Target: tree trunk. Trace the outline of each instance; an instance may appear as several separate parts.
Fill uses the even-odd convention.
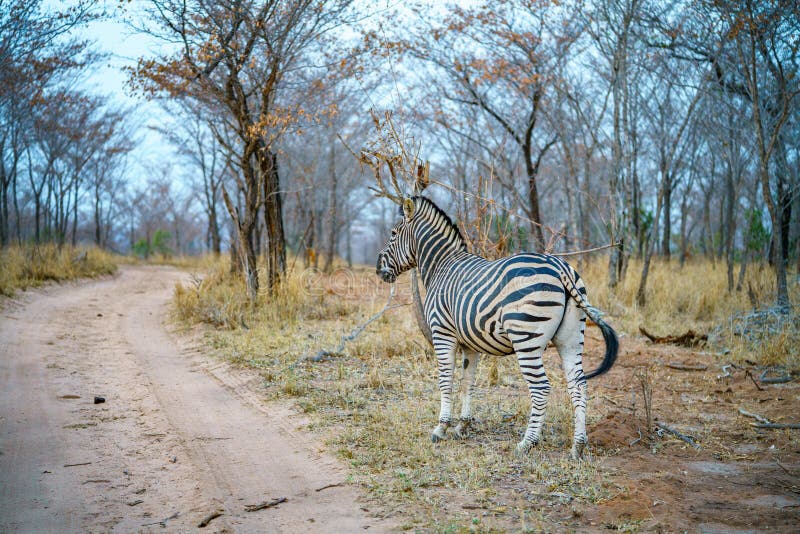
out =
[[[733,275],[734,267],[734,238],[736,230],[734,209],[735,203],[735,188],[733,176],[734,171],[733,166],[733,161],[730,161],[727,169],[725,184],[726,189],[725,202],[725,214],[723,227],[726,233],[724,239],[725,254],[727,266],[727,289],[729,293],[733,291],[734,287],[734,279]]]
[[[280,184],[277,154],[267,147],[262,147],[259,158],[264,185],[264,212],[267,234],[267,282],[270,293],[274,293],[285,274],[286,266],[286,254],[285,237],[282,218],[282,193],[280,189]]]
[[[646,289],[652,257],[657,239],[659,224],[659,219],[661,211],[666,177],[663,177],[657,197],[657,203],[653,225],[645,247],[645,253],[643,266],[636,298],[637,303],[640,307],[644,307],[647,301],[646,296]]]
[[[252,150],[245,150],[241,156],[240,168],[243,174],[241,190],[244,194],[243,213],[233,203],[224,185],[221,186],[223,196],[223,200],[235,227],[239,245],[236,247],[244,278],[246,292],[251,305],[255,305],[257,301],[259,283],[257,269],[257,258],[254,245],[254,232],[257,221],[259,201],[261,196],[258,185],[256,171],[253,167],[251,158]]]
[[[309,221],[307,229],[307,236],[304,243],[304,267],[307,269],[313,266],[315,267],[315,259],[316,255],[315,246],[315,232],[316,226],[314,206],[312,205],[308,212]]]
[[[12,177],[12,189],[13,201],[15,216],[15,232],[18,245],[22,243],[21,225],[19,203],[17,189],[17,177],[16,171]]]
[[[669,260],[671,256],[670,246],[672,229],[671,226],[671,206],[673,184],[672,177],[668,175],[665,185],[663,204],[663,208],[664,220],[662,238],[662,254],[665,259]]]
[[[625,112],[625,100],[627,93],[625,89],[627,78],[627,33],[630,20],[626,17],[625,25],[619,30],[622,32],[616,45],[612,62],[613,133],[612,144],[612,165],[609,190],[611,200],[610,239],[612,246],[622,240],[623,212],[621,205],[624,201],[623,194],[625,175],[627,165],[624,160],[623,139],[625,132],[624,123],[626,123]],[[608,288],[615,289],[619,282],[619,276],[622,260],[622,251],[616,247],[611,249],[609,257],[608,278]]]
[[[781,156],[786,154],[781,154],[782,143],[779,143],[778,152],[776,155],[777,164],[776,165],[777,198],[780,221],[779,232],[782,245],[781,249],[783,254],[781,260],[784,264],[788,264],[789,254],[789,239],[793,197],[791,188],[787,186],[787,170],[781,161]]]
[[[338,230],[337,195],[337,175],[335,165],[335,143],[331,142],[329,154],[329,170],[331,174],[330,195],[329,204],[328,219],[327,223],[328,227],[328,238],[325,263],[324,262],[323,272],[330,273],[332,269],[334,257],[336,250]]]
[[[5,247],[9,240],[9,228],[8,191],[10,183],[10,177],[6,170],[5,163],[1,158],[0,161],[0,247]],[[0,142],[0,159],[5,152],[5,136]]]
[[[94,218],[95,228],[95,243],[97,247],[101,247],[101,228],[102,220],[100,203],[100,199],[99,188],[95,186]]]
[[[209,219],[209,229],[211,240],[211,248],[214,255],[219,256],[221,252],[221,242],[219,224],[216,210],[216,206],[214,206],[211,211]]]
[[[691,188],[687,186],[681,201],[680,241],[680,267],[683,268],[687,259],[688,251],[688,238],[687,229],[688,207],[688,199]]]
[[[78,185],[76,182],[75,187],[75,192],[73,204],[73,216],[71,232],[71,243],[74,248],[77,244],[77,233],[78,211]]]
[[[535,250],[539,252],[543,251],[545,245],[543,236],[537,180],[537,173],[532,160],[531,148],[530,143],[525,143],[522,148],[525,161],[528,184],[528,200],[531,213],[531,231],[534,241]]]
[[[351,224],[351,220],[352,219],[348,218],[347,226],[345,230],[346,232],[345,236],[346,242],[346,259],[348,268],[352,268],[353,264],[352,257],[352,239]]]

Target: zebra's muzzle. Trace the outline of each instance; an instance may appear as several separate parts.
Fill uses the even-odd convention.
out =
[[[389,270],[384,268],[378,271],[378,275],[382,278],[383,281],[389,283],[394,283],[398,277],[394,273]]]

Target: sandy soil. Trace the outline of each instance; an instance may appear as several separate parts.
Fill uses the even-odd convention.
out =
[[[390,526],[372,515],[354,488],[345,484],[346,471],[324,452],[322,445],[301,430],[304,423],[286,406],[262,403],[250,375],[209,360],[189,340],[165,331],[164,316],[174,283],[185,275],[171,268],[123,267],[116,278],[31,291],[4,304],[0,320],[0,532],[139,531],[190,531],[216,512],[222,513],[203,530],[213,532],[325,532],[386,531]],[[286,497],[285,503],[248,513],[244,507]],[[105,403],[94,404],[95,396],[105,396]]]

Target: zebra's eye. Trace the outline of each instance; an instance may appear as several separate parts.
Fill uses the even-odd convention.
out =
[[[391,237],[395,237],[397,234],[397,229],[393,228],[391,231]]]

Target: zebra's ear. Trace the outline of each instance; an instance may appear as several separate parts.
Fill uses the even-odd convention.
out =
[[[403,208],[403,212],[407,220],[410,220],[413,216],[415,212],[415,205],[413,199],[409,198],[404,198],[402,208]]]

